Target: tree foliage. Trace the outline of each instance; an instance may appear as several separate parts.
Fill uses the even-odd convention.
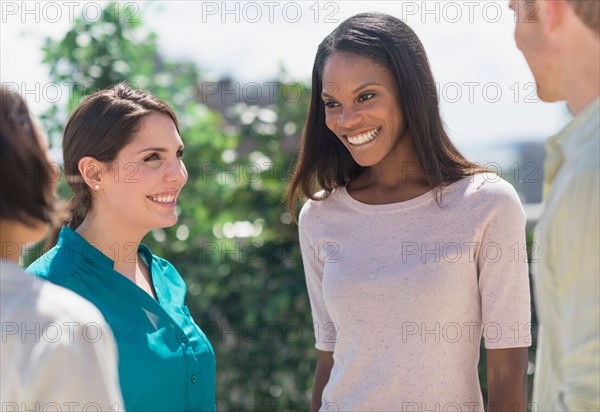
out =
[[[284,202],[284,194],[292,161],[292,150],[298,142],[308,105],[309,86],[291,82],[283,69],[271,99],[260,106],[244,102],[240,92],[223,112],[212,110],[204,104],[202,71],[193,61],[169,61],[160,54],[156,34],[144,25],[142,15],[134,21],[115,18],[115,2],[105,6],[102,18],[94,23],[78,19],[60,41],[45,39],[44,60],[53,82],[72,85],[70,99],[63,105],[55,105],[40,118],[55,145],[68,116],[84,96],[123,81],[149,91],[172,106],[179,118],[182,138],[186,146],[184,161],[189,173],[189,180],[180,197],[180,219],[175,227],[155,230],[143,240],[156,254],[170,260],[183,276],[188,287],[187,304],[194,318],[212,342],[217,359],[217,399],[221,410],[306,410],[316,356],[310,311],[302,268],[296,228]],[[479,371],[483,392],[487,395],[485,352],[483,348]],[[71,196],[68,188],[62,181],[59,192],[65,197]]]
[[[310,313],[297,239],[297,232],[283,199],[291,157],[290,149],[297,142],[307,108],[308,88],[296,83],[294,99],[286,98],[282,90],[287,79],[283,70],[271,101],[260,107],[243,103],[239,95],[226,115],[210,109],[201,102],[202,71],[192,61],[169,61],[162,56],[157,45],[157,36],[145,26],[141,17],[133,23],[115,19],[109,3],[100,21],[92,23],[78,19],[60,41],[46,40],[44,62],[49,68],[52,81],[73,84],[71,97],[65,105],[55,105],[42,118],[43,125],[55,137],[60,133],[68,115],[85,95],[122,81],[147,90],[171,105],[179,117],[182,138],[186,146],[185,162],[189,173],[189,180],[180,197],[180,219],[175,227],[152,231],[144,240],[156,254],[170,260],[183,276],[188,287],[187,303],[194,318],[210,339],[217,357],[217,400],[226,410],[247,409],[250,405],[297,409],[306,409],[315,355]],[[62,183],[61,194],[70,196],[68,188]]]

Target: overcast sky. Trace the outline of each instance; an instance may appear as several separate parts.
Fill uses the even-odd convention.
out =
[[[296,1],[170,1],[164,2],[130,2],[145,13],[146,27],[158,33],[161,52],[171,59],[193,59],[203,68],[209,80],[216,80],[226,75],[232,76],[243,85],[252,82],[262,83],[273,79],[282,63],[293,79],[309,81],[313,59],[319,42],[344,19],[359,12],[380,11],[399,17],[411,26],[423,41],[439,86],[443,116],[452,137],[462,149],[473,148],[508,142],[532,140],[540,141],[559,131],[571,119],[562,103],[548,104],[537,101],[533,79],[523,57],[515,46],[513,36],[515,15],[507,6],[508,0],[456,1]],[[1,0],[0,79],[17,85],[35,113],[40,113],[49,104],[46,97],[50,92],[47,68],[41,64],[41,47],[44,37],[62,38],[75,15],[94,21],[103,2],[72,1],[68,2],[10,1]],[[141,11],[123,9],[126,3],[120,3],[116,11],[120,19],[135,18]]]

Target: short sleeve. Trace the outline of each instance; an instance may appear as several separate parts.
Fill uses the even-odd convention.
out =
[[[304,206],[300,214],[299,223],[299,238],[306,281],[312,314],[315,337],[315,347],[319,350],[333,352],[335,348],[335,343],[337,340],[336,328],[327,310],[323,292],[323,282],[324,262],[319,259],[320,254],[318,251],[318,241],[312,240],[309,234],[313,229],[311,220],[309,214],[309,209],[312,203],[310,200]]]
[[[485,191],[487,210],[483,211],[479,229],[482,233],[477,259],[482,312],[483,336],[486,349],[498,349],[531,346],[531,309],[527,251],[525,227],[526,217],[517,194],[513,187],[503,180],[493,182],[485,182],[481,190]]]

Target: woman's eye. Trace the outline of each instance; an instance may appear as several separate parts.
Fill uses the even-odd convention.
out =
[[[182,158],[184,155],[184,150],[182,149],[183,150],[178,150],[177,152],[177,156],[178,158]]]
[[[156,153],[154,153],[144,158],[145,163],[146,162],[154,160],[158,160],[159,158],[158,154]]]
[[[376,95],[373,93],[368,93],[360,96],[358,100],[360,102],[368,100],[374,97]]]
[[[325,107],[330,108],[334,108],[338,106],[339,106],[339,104],[333,101],[327,101],[323,104],[325,104]]]

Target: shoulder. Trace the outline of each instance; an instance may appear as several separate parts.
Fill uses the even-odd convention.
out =
[[[27,267],[27,272],[46,279],[54,283],[61,284],[65,282],[66,278],[75,273],[78,265],[76,255],[69,252],[68,248],[62,247],[57,245],[42,255]]]
[[[302,224],[311,219],[311,217],[315,214],[318,209],[319,204],[323,200],[316,200],[308,199],[304,204],[301,209],[299,215],[299,223]],[[319,199],[323,196],[324,192],[322,191],[315,194],[315,197],[319,196],[318,199]]]
[[[39,293],[36,307],[40,314],[58,320],[69,320],[78,324],[78,326],[83,326],[92,322],[104,329],[105,323],[104,318],[98,309],[91,303],[76,293],[70,290],[42,279],[33,279],[40,283]]]
[[[452,184],[444,189],[442,197],[442,204],[450,205],[452,209],[464,213],[466,210],[472,217],[478,221],[501,216],[507,219],[514,219],[519,222],[526,218],[525,213],[518,194],[512,185],[494,173],[479,173],[466,177]]]
[[[316,225],[320,225],[323,220],[327,219],[327,214],[331,212],[339,209],[339,195],[340,190],[336,188],[328,196],[324,189],[314,194],[315,200],[309,199],[304,203],[298,217],[298,226],[300,231],[309,229]]]
[[[511,206],[522,210],[521,202],[518,194],[512,185],[498,175],[491,173],[478,173],[464,178],[462,184],[462,189],[465,200],[476,205],[480,204],[492,208],[504,206]]]
[[[316,200],[310,199],[306,201],[301,209],[299,216],[299,226],[302,227],[309,225],[316,220],[319,220],[321,216],[333,207],[337,197],[339,197],[339,189],[334,189],[332,193],[328,195],[323,189],[313,195]]]
[[[105,321],[99,310],[91,303],[73,291],[22,271],[19,282],[19,290],[9,297],[15,301],[9,317],[22,319],[24,321],[33,320],[45,323],[55,322],[60,325],[70,324],[74,327],[80,327],[90,322],[105,327]]]

